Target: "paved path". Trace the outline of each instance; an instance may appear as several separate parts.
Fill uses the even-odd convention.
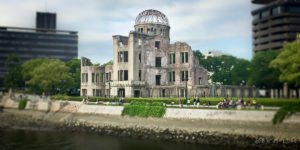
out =
[[[183,108],[217,108],[216,105],[210,105],[208,106],[209,105],[203,106],[204,105],[199,105],[199,107],[198,107],[195,105],[191,105],[183,104],[182,107]],[[263,106],[263,109],[261,106],[261,109],[268,110],[276,110],[280,109],[280,107],[270,106]],[[119,102],[107,102],[99,101],[98,105],[99,104],[110,105],[119,105]],[[178,107],[179,109],[180,105],[178,104],[173,104],[175,105],[170,104],[166,104],[167,107]],[[242,108],[243,109],[255,109],[255,106],[244,106],[246,107]],[[87,104],[97,104],[97,102],[90,102]],[[127,105],[130,103],[123,103],[123,105]],[[231,109],[237,109],[235,108],[228,108]],[[79,103],[81,102],[77,102],[75,103]]]

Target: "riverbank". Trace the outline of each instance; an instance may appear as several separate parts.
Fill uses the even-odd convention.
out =
[[[67,113],[63,112],[50,112],[30,110],[5,109],[0,115],[0,127],[3,128],[29,129],[38,130],[55,130],[60,131],[83,132],[93,133],[103,135],[130,137],[145,139],[158,140],[177,142],[182,142],[217,145],[232,146],[255,148],[272,149],[276,148],[281,149],[295,149],[299,148],[300,131],[300,127],[298,123],[286,123],[275,125],[266,122],[240,121],[213,120],[191,119],[151,118],[132,117],[115,115]]]
[[[149,118],[121,116],[123,106],[87,105],[79,102],[51,101],[44,100],[38,101],[29,101],[24,110],[18,110],[18,101],[7,98],[0,102],[5,107],[4,111],[0,113],[0,128],[9,128],[39,130],[47,130],[94,133],[95,134],[128,137],[165,141],[218,145],[268,149],[296,149],[300,147],[300,116],[297,114],[286,120],[282,124],[272,125],[271,120],[276,111],[234,110],[195,109],[167,108],[163,118]]]

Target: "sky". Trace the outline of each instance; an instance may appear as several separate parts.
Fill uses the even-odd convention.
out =
[[[34,28],[35,24],[36,11],[57,13],[57,29],[78,31],[78,58],[85,57],[90,58],[93,63],[98,63],[102,64],[113,59],[113,44],[112,35],[123,35],[128,36],[129,32],[134,29],[135,19],[140,12],[147,9],[155,9],[160,11],[167,16],[171,28],[170,33],[171,44],[177,41],[187,42],[193,50],[199,50],[202,52],[209,50],[218,50],[226,54],[250,60],[252,56],[251,23],[252,18],[250,12],[255,6],[252,5],[250,0],[0,0],[0,26],[4,26],[25,27]]]

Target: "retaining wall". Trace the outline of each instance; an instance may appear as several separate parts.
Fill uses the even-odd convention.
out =
[[[165,113],[164,118],[183,119],[206,119],[221,120],[244,121],[255,121],[270,122],[277,111],[272,111],[240,110],[226,110],[204,109],[194,109],[172,108],[167,108]],[[55,101],[28,101],[25,109],[32,110],[47,111],[56,112],[60,111],[61,112],[80,113],[85,114],[95,114],[116,115],[122,115],[123,106],[115,106],[97,105],[93,105],[83,104],[80,102]],[[10,99],[6,99],[4,102],[4,107],[9,108],[18,108],[18,101]],[[285,122],[289,122],[300,123],[300,115],[298,114],[291,117],[285,120]]]

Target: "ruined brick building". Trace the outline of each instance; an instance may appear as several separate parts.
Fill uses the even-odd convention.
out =
[[[138,15],[135,21],[134,31],[130,31],[129,36],[114,35],[113,38],[114,49],[113,65],[101,66],[92,66],[87,58],[82,58],[81,69],[81,95],[98,96],[114,96],[137,97],[184,97],[188,92],[188,96],[201,96],[205,95],[206,89],[200,87],[207,85],[208,78],[206,70],[199,65],[198,59],[194,58],[194,56],[190,46],[184,42],[175,42],[174,44],[170,44],[170,26],[167,17],[159,11],[150,9],[142,12]]]

